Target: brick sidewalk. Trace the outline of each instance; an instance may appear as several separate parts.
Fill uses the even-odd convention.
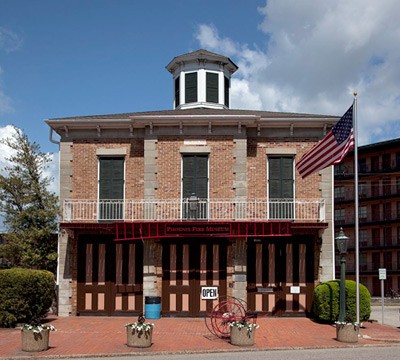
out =
[[[21,351],[21,340],[20,331],[16,329],[0,329],[0,359],[34,356],[43,357],[103,356],[150,353],[207,352],[218,351],[234,351],[240,349],[227,341],[216,337],[207,330],[204,319],[200,318],[164,318],[152,320],[155,325],[153,336],[153,343],[150,348],[140,349],[127,347],[125,324],[136,320],[136,318],[114,317],[53,317],[49,323],[56,327],[58,331],[50,333],[50,349],[46,351],[37,353],[29,353]],[[400,341],[400,329],[375,323],[366,323],[364,328],[359,331],[362,336],[356,344],[341,343],[336,340],[336,331],[334,326],[318,324],[307,318],[277,318],[269,317],[258,319],[259,328],[256,332],[255,345],[249,349],[327,348],[332,347],[361,346],[375,344],[392,344]]]

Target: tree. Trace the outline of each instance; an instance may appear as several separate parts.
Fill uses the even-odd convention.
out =
[[[4,168],[3,174],[0,174],[0,211],[4,218],[4,223],[8,231],[4,236],[5,244],[0,245],[0,255],[10,262],[12,266],[43,269],[55,272],[57,255],[57,231],[58,199],[56,195],[48,190],[51,178],[44,176],[44,171],[47,167],[50,160],[49,155],[40,151],[40,146],[34,142],[30,142],[27,136],[19,128],[15,128],[15,136],[1,141],[11,149],[11,154],[6,160],[11,164]]]

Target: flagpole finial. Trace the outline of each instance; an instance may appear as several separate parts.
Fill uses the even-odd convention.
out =
[[[355,98],[356,96],[357,98],[357,90],[354,90],[353,94]]]

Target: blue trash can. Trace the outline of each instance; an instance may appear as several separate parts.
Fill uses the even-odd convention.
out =
[[[161,315],[161,297],[157,296],[146,296],[145,299],[145,318],[148,319],[160,319]]]

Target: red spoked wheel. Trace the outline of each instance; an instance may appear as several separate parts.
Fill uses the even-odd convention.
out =
[[[211,333],[221,338],[226,338],[230,336],[230,328],[229,323],[235,321],[239,321],[246,318],[246,302],[236,298],[232,297],[228,297],[220,300],[218,304],[214,306],[214,307],[206,319],[206,323],[207,327]]]

